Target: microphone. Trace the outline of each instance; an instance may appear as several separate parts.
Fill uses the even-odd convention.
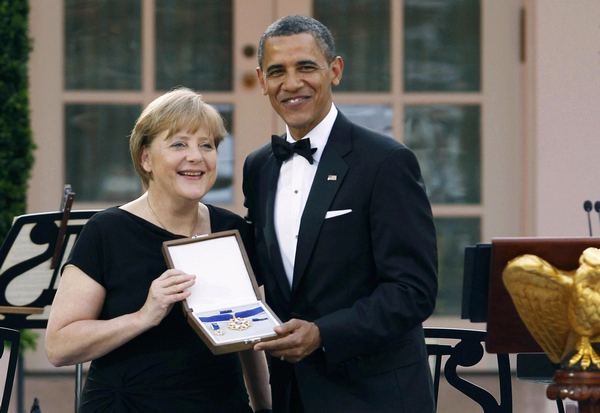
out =
[[[589,232],[591,238],[592,235],[592,228],[591,223],[590,212],[592,209],[592,204],[590,200],[586,200],[583,205],[584,210],[587,212],[588,218]],[[597,202],[598,206],[599,210],[600,208],[600,202]]]
[[[596,211],[599,215],[599,221],[600,219],[600,201],[596,201],[594,205],[595,212]]]

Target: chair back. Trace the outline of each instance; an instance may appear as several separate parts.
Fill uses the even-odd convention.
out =
[[[443,357],[448,356],[444,366],[444,376],[449,384],[480,405],[485,413],[512,413],[512,392],[510,362],[507,354],[497,354],[498,372],[497,370],[500,392],[500,402],[487,390],[459,376],[457,372],[457,366],[472,367],[481,361],[485,353],[482,343],[485,339],[486,331],[475,330],[439,328],[425,328],[425,338],[448,339],[456,344],[446,344],[441,342],[437,344],[427,344],[428,355],[435,359],[434,380],[434,391],[437,408],[442,362]]]
[[[0,359],[4,354],[6,341],[10,343],[10,354],[7,366],[6,377],[0,409],[0,413],[7,413],[8,411],[13,385],[18,360],[20,337],[20,332],[9,328],[0,327]]]

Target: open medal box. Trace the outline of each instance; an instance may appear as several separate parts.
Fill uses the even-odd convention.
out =
[[[282,324],[265,302],[260,299],[261,295],[240,235],[236,229],[198,237],[163,242],[163,254],[169,267],[181,270],[186,273],[196,275],[195,284],[190,288],[191,294],[182,304],[189,323],[214,354],[222,354],[249,349],[259,342],[278,338],[272,328]]]

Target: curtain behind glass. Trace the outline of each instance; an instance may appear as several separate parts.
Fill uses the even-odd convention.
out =
[[[166,90],[181,85],[200,91],[232,91],[233,56],[232,0],[156,0],[156,90]]]
[[[141,0],[65,0],[65,86],[67,90],[141,90]]]
[[[391,87],[390,68],[390,0],[314,0],[314,17],[328,27],[332,33],[336,46],[337,54],[341,56],[345,64],[342,82],[334,90],[343,91],[359,91],[366,92],[389,91]]]

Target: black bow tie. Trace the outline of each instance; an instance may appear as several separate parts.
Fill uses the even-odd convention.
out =
[[[315,148],[311,149],[310,144],[310,139],[308,138],[297,141],[293,143],[290,143],[286,140],[276,135],[272,135],[272,149],[275,157],[282,162],[292,157],[294,153],[296,153],[304,157],[312,166],[313,162],[313,158],[312,154],[318,150]]]

